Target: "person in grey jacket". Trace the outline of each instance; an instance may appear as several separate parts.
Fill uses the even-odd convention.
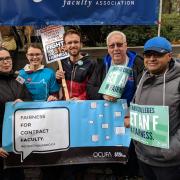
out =
[[[134,100],[135,104],[142,105],[148,105],[169,106],[169,149],[160,148],[146,145],[134,140],[135,148],[144,179],[145,180],[180,180],[180,63],[172,58],[172,47],[170,43],[166,38],[160,37],[154,37],[146,42],[144,46],[144,63],[147,70],[144,72],[137,88]]]

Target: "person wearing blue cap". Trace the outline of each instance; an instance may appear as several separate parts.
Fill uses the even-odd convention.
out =
[[[154,37],[146,42],[144,46],[144,62],[146,70],[143,74],[139,82],[138,88],[137,88],[134,99],[134,103],[143,107],[146,105],[154,106],[158,106],[160,108],[164,108],[166,105],[169,110],[167,114],[169,114],[169,132],[167,131],[166,137],[169,136],[169,148],[166,149],[162,147],[146,145],[141,141],[134,140],[135,149],[144,180],[180,180],[180,63],[176,61],[172,58],[172,47],[170,42],[166,38],[162,37]],[[131,115],[130,127],[132,128],[134,124],[132,124],[133,120]],[[156,123],[160,123],[160,119],[157,119]],[[163,123],[165,120],[163,118]],[[167,125],[168,128],[168,122]]]

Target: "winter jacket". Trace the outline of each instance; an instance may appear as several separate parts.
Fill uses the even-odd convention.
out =
[[[27,90],[25,86],[21,84],[17,81],[16,81],[15,77],[12,73],[6,74],[8,73],[0,73],[0,139],[3,139],[2,138],[2,128],[3,120],[5,109],[5,103],[9,101],[13,101],[17,99],[20,99],[25,101],[30,100],[31,100],[31,98],[30,94]],[[0,141],[1,144],[1,140]]]
[[[169,107],[169,139],[170,145],[169,149],[164,149],[145,145],[139,142],[134,141],[137,157],[143,162],[153,166],[157,166],[164,167],[180,165],[180,62],[172,60],[169,65],[169,70],[163,75],[150,75],[148,72],[143,75],[141,80],[139,84],[139,87],[136,92],[135,99],[135,103],[141,105],[163,105],[163,95],[165,95],[165,101],[164,105]],[[165,87],[165,94],[163,94],[163,87]]]
[[[62,60],[62,65],[63,69],[65,72],[65,77],[69,94],[70,98],[72,98],[76,97],[82,100],[84,100],[88,99],[86,91],[87,82],[91,76],[94,70],[96,65],[96,61],[94,60],[88,59],[90,58],[86,55],[75,63],[74,63],[68,58],[64,60]]]
[[[123,99],[127,99],[128,103],[129,104],[132,99],[136,88],[137,78],[139,76],[140,76],[144,68],[143,59],[134,52],[130,51],[127,52],[128,59],[129,57],[128,67],[132,68],[132,73],[129,77],[124,90],[124,93],[123,93],[121,98]],[[104,61],[101,63],[99,63],[94,72],[91,78],[88,82],[87,89],[87,91],[89,98],[94,100],[103,99],[103,95],[98,93],[98,92],[103,81],[106,75],[111,64],[111,58],[108,54],[106,57],[105,55]]]

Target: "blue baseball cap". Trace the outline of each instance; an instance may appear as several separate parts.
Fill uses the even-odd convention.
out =
[[[145,43],[144,48],[144,54],[147,51],[155,51],[159,53],[163,53],[161,54],[165,53],[172,52],[172,48],[171,44],[166,38],[162,37],[155,37],[151,39],[150,39]]]

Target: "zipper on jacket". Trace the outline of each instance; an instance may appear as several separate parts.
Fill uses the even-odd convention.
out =
[[[75,63],[73,66],[73,68],[71,73],[71,77],[70,88],[70,99],[72,96],[72,90],[73,80],[75,79],[76,71],[77,67]]]

